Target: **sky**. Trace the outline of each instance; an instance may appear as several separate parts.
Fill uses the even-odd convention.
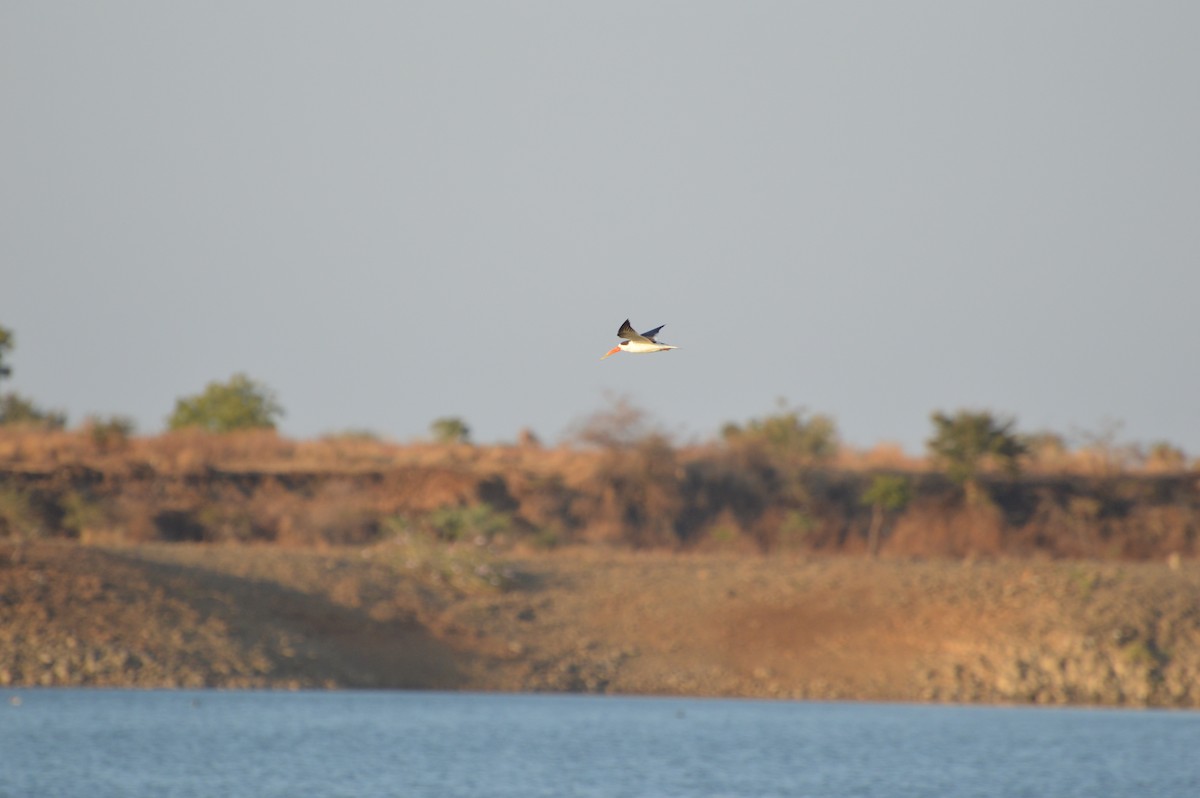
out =
[[[1200,456],[1200,3],[1073,0],[1022,2],[507,1],[485,2],[0,2],[0,324],[16,333],[6,388],[67,413],[72,426],[90,415],[127,415],[144,435],[161,431],[177,400],[242,371],[272,390],[285,410],[279,429],[295,439],[363,429],[403,443],[427,436],[433,419],[459,416],[479,443],[512,442],[524,428],[553,443],[621,397],[683,442],[713,439],[722,427],[794,407],[831,416],[848,445],[894,444],[922,453],[934,410],[974,409],[1014,418],[1019,431],[1171,443]],[[680,349],[600,361],[625,318]]]

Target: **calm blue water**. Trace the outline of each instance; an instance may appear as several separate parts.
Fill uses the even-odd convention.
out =
[[[74,796],[133,798],[311,796],[555,796],[873,796],[976,796],[1194,798],[1200,795],[1200,713],[850,704],[530,695],[494,695],[391,692],[308,692],[104,691],[0,689],[0,796],[11,798]]]

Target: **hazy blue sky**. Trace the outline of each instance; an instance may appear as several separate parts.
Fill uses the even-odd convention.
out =
[[[722,424],[772,413],[778,398],[834,417],[845,440],[860,447],[891,440],[921,452],[933,409],[979,408],[1016,416],[1020,430],[1093,431],[1120,421],[1122,441],[1169,440],[1200,456],[1200,2],[619,2],[0,2],[0,23],[0,324],[16,330],[12,388],[79,421],[89,414],[128,414],[144,433],[159,432],[176,399],[241,370],[273,388],[287,412],[281,430],[296,438],[361,427],[402,441],[422,436],[437,416],[461,415],[481,443],[513,440],[527,426],[549,441],[622,394],[684,438],[714,437]],[[625,317],[682,348],[666,354],[601,358]]]

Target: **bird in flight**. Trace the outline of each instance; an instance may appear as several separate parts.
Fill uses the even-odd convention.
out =
[[[627,352],[633,354],[643,354],[675,349],[679,347],[655,341],[655,337],[665,324],[640,334],[636,332],[627,319],[621,326],[616,335],[620,338],[625,339],[602,356],[601,360],[619,352]]]

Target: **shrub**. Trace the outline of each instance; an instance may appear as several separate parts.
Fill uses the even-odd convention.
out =
[[[28,493],[12,487],[2,487],[0,491],[0,537],[18,541],[23,541],[42,537],[45,531],[42,521]]]
[[[585,419],[575,424],[571,434],[572,438],[582,444],[610,450],[632,447],[651,436],[665,436],[655,425],[646,411],[633,404],[625,397],[608,396],[606,406]]]
[[[759,490],[770,497],[768,502],[792,509],[810,508],[813,500],[812,483],[819,466],[825,465],[838,452],[839,442],[835,424],[831,418],[822,414],[808,415],[802,408],[788,408],[781,400],[779,413],[751,420],[744,425],[727,423],[722,431],[726,454],[743,476],[744,481],[757,484]],[[760,538],[760,543],[769,545],[768,536]]]
[[[0,379],[6,378],[11,375],[11,368],[4,361],[5,356],[13,347],[13,335],[11,330],[0,326]]]
[[[279,541],[290,544],[302,544],[361,545],[377,541],[382,531],[380,513],[373,505],[371,497],[356,489],[352,481],[326,481],[317,488],[311,497],[296,504],[284,525],[279,528],[277,534]]]
[[[878,554],[880,541],[887,515],[903,510],[911,501],[912,491],[910,480],[903,476],[891,474],[879,474],[874,476],[870,484],[861,497],[861,503],[872,508],[872,517],[868,533],[868,552],[872,557]]]
[[[669,437],[659,429],[646,412],[622,397],[610,397],[607,406],[575,426],[573,436],[578,442],[601,449],[590,484],[591,488],[575,502],[571,512],[578,517],[588,519],[587,536],[594,540],[614,541],[621,540],[636,547],[673,546],[679,543],[676,527],[683,507],[681,469]]]
[[[261,428],[274,429],[278,418],[282,416],[284,411],[269,388],[241,373],[237,373],[226,383],[210,382],[203,393],[177,400],[175,410],[168,419],[168,427],[172,430],[197,427],[213,432],[225,432],[242,429]]]
[[[1166,441],[1159,441],[1152,444],[1146,457],[1146,469],[1153,471],[1165,472],[1185,470],[1186,465],[1186,456],[1183,450]]]
[[[0,424],[9,425],[17,424],[41,427],[47,429],[63,429],[66,425],[66,415],[58,411],[46,411],[37,407],[34,402],[10,391],[0,397]],[[0,325],[0,380],[11,376],[12,370],[4,361],[6,354],[14,347],[14,337],[12,331]]]
[[[469,443],[470,435],[470,430],[468,426],[460,417],[443,417],[432,422],[430,429],[436,442],[443,444],[450,444]]]
[[[789,408],[781,401],[779,412],[761,419],[753,419],[742,426],[732,423],[726,424],[722,430],[722,438],[731,445],[752,446],[762,447],[773,459],[812,464],[826,461],[837,452],[839,441],[835,423],[830,416],[819,414],[807,416],[803,408]]]
[[[978,480],[983,469],[994,464],[1013,474],[1017,473],[1020,457],[1027,452],[1025,445],[1013,432],[1015,419],[997,419],[990,412],[961,410],[951,417],[937,410],[931,417],[936,431],[926,444],[932,456],[945,470],[949,478],[965,488],[968,500],[972,503],[985,498]]]
[[[1078,438],[1082,441],[1079,456],[1089,472],[1109,476],[1120,474],[1129,470],[1142,459],[1142,453],[1136,444],[1118,442],[1118,435],[1124,423],[1114,420],[1105,420],[1097,431],[1085,431],[1078,433]]]
[[[792,550],[812,546],[812,538],[819,525],[818,521],[810,513],[800,509],[793,509],[784,513],[778,529],[778,536],[777,545],[784,550]]]
[[[397,516],[385,520],[384,527],[388,534],[386,539],[371,550],[372,556],[377,556],[421,577],[445,584],[464,592],[510,588],[514,582],[514,574],[511,569],[499,561],[487,543],[481,540],[465,543],[446,543],[423,531],[409,518]]]
[[[481,541],[489,542],[509,530],[511,526],[511,519],[508,514],[496,510],[490,504],[482,503],[464,507],[445,507],[431,512],[425,519],[425,523],[439,539],[450,542],[463,541]]]
[[[54,430],[63,429],[66,425],[67,418],[65,413],[58,411],[50,411],[39,408],[33,401],[13,392],[0,396],[0,425],[22,425]]]
[[[664,437],[652,434],[632,446],[606,450],[600,459],[594,476],[596,490],[593,494],[592,507],[581,514],[593,520],[593,524],[604,538],[619,538],[637,548],[678,545],[679,541],[677,526],[683,506],[682,473],[675,451]]]
[[[107,452],[124,450],[135,428],[134,420],[121,416],[111,416],[107,418],[92,416],[85,423],[86,432],[96,450],[102,453]]]
[[[498,510],[486,502],[465,506],[442,507],[426,513],[395,516],[384,521],[384,527],[394,533],[404,532],[421,535],[433,540],[449,544],[467,542],[477,545],[488,545],[500,539],[513,528],[513,519],[508,513]]]
[[[1044,471],[1065,471],[1070,462],[1070,452],[1066,440],[1058,433],[1046,431],[1021,436],[1022,443],[1029,461],[1033,469]]]
[[[113,525],[112,514],[104,503],[85,492],[71,490],[64,494],[59,502],[62,515],[61,527],[71,537],[86,541],[95,538],[97,534],[111,529]]]

